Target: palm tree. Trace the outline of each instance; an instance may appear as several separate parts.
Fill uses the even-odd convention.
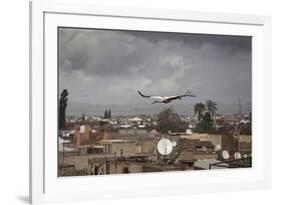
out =
[[[213,124],[214,122],[214,126],[216,129],[216,116],[215,116],[217,108],[217,104],[216,102],[209,99],[210,100],[206,100],[206,104],[207,110],[210,114],[213,119],[214,119]]]
[[[209,99],[210,100],[206,100],[207,113],[208,111],[210,113],[213,118],[217,109],[217,103],[216,102]]]
[[[196,115],[197,114],[199,122],[202,118],[203,116],[203,113],[206,109],[204,104],[202,103],[196,103],[194,106],[194,114]]]

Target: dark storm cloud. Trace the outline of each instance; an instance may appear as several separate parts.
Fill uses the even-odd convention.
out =
[[[147,32],[147,33],[136,31],[130,31],[130,34],[142,38],[144,38],[149,41],[156,43],[165,39],[167,40],[180,42],[182,43],[191,45],[196,48],[199,48],[206,43],[215,45],[228,48],[231,54],[232,53],[236,51],[236,50],[250,52],[251,48],[251,37],[239,36],[214,35],[196,34],[177,33],[159,32]]]
[[[127,31],[99,30],[60,28],[59,33],[59,89],[68,88],[71,94],[71,99],[75,101],[91,103],[109,104],[113,102],[119,104],[133,103],[143,101],[136,94],[136,90],[142,90],[147,93],[164,95],[181,93],[190,88],[199,96],[192,102],[205,100],[209,98],[224,103],[233,103],[240,97],[246,102],[251,102],[251,37],[170,33]]]

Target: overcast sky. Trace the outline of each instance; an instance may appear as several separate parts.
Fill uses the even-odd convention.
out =
[[[191,34],[127,31],[59,28],[59,90],[68,89],[70,101],[94,104],[112,104],[147,103],[135,92],[140,89],[144,94],[167,95],[183,94],[187,89],[192,91],[197,95],[196,99],[185,98],[181,103],[190,102],[194,103],[211,99],[221,103],[237,103],[240,96],[242,102],[251,103],[251,37]]]

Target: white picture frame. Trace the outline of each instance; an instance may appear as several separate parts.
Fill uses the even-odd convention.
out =
[[[236,191],[263,188],[269,188],[271,184],[271,111],[264,108],[271,106],[271,18],[263,16],[212,13],[154,9],[143,9],[101,6],[87,4],[40,2],[30,2],[30,134],[30,203],[35,204],[40,204],[52,202],[72,202],[94,200],[152,196],[171,195],[225,191]],[[144,30],[160,31],[239,35],[253,35],[253,63],[252,67],[253,111],[253,167],[249,169],[221,170],[217,171],[176,172],[145,174],[134,174],[127,176],[70,177],[61,179],[57,177],[57,144],[56,140],[57,100],[56,92],[57,70],[57,40],[56,29],[59,26]]]

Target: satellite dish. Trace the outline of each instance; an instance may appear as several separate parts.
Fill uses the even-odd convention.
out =
[[[208,148],[206,146],[202,146],[202,150],[203,152],[207,152]]]
[[[241,154],[239,152],[235,152],[234,155],[234,159],[241,159]]]
[[[173,144],[169,139],[163,138],[158,142],[157,147],[157,149],[160,154],[166,156],[164,155],[168,155],[172,152],[173,148]]]
[[[224,150],[222,153],[223,160],[224,159],[229,159],[230,155],[229,157],[229,154],[227,150]]]
[[[221,145],[219,144],[218,143],[215,147],[215,151],[217,151],[221,150]]]
[[[245,155],[244,153],[243,158],[247,158],[248,157],[246,153]]]
[[[192,135],[192,130],[191,129],[187,129],[186,132],[187,135]]]
[[[177,142],[176,141],[172,141],[172,146],[177,146]]]

